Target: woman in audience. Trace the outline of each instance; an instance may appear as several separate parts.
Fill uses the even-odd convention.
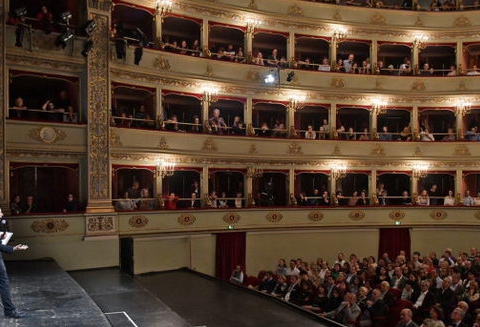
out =
[[[358,139],[358,140],[362,141],[366,141],[370,140],[370,136],[369,133],[368,128],[364,128],[363,132],[360,135]]]
[[[256,57],[255,58],[253,63],[257,65],[259,65],[264,66],[265,64],[263,57],[263,56],[262,52],[258,52]]]
[[[305,139],[316,139],[316,133],[313,129],[312,125],[308,125],[307,130],[305,133]]]
[[[13,216],[20,215],[23,211],[23,204],[21,203],[21,199],[19,194],[16,194],[13,199],[13,200],[10,205],[11,212]]]
[[[369,204],[369,200],[368,198],[365,190],[362,190],[360,194],[360,196],[358,200],[357,201],[357,205],[360,205],[365,206]]]
[[[349,206],[353,206],[357,205],[359,199],[358,192],[359,191],[355,191],[351,194],[353,195],[348,199],[348,204]]]
[[[322,63],[318,66],[318,70],[321,71],[330,71],[331,69],[331,67],[328,58],[324,57],[322,60]]]
[[[447,196],[445,196],[444,201],[444,206],[454,206],[455,204],[455,197],[452,190],[449,190]]]
[[[468,283],[468,287],[467,290],[464,295],[464,300],[468,303],[472,303],[477,302],[480,298],[480,294],[478,288],[478,283],[476,280],[472,280]]]
[[[22,116],[22,110],[26,110],[27,108],[22,97],[17,97],[14,102],[14,104],[12,108],[14,110],[10,115],[11,118],[21,118]]]
[[[421,193],[418,198],[418,202],[417,204],[421,206],[428,206],[430,205],[430,201],[427,190],[423,189]]]

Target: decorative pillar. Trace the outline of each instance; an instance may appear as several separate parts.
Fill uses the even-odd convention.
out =
[[[370,177],[369,196],[370,199],[372,199],[374,193],[376,193],[377,187],[377,171],[376,169],[372,169]],[[381,195],[377,194],[376,194],[377,198]]]
[[[209,194],[211,190],[209,190],[209,168],[206,164],[203,168],[200,178],[200,189],[202,193],[201,195],[200,195],[202,199],[205,194]]]
[[[337,111],[336,104],[334,103],[332,103],[330,108],[329,115],[329,121],[330,129],[329,134],[330,138],[333,138],[333,136],[336,132],[336,119]]]
[[[378,60],[378,45],[377,40],[373,40],[371,44],[370,62],[371,70],[371,74],[375,73],[374,72],[374,69],[377,64]]]
[[[294,32],[290,32],[287,41],[287,51],[286,56],[287,60],[291,59],[295,60],[295,36]]]
[[[455,182],[455,188],[454,192],[456,199],[457,197],[456,195],[460,194],[460,199],[462,198],[463,190],[463,169],[459,168],[460,169],[456,169]],[[473,192],[471,193],[474,194]],[[475,195],[471,195],[473,196]]]
[[[203,49],[209,49],[209,21],[206,19],[204,19],[201,28],[201,38],[200,42]],[[205,56],[205,52],[204,50],[204,54]]]
[[[6,137],[5,139],[6,122],[5,109],[8,105],[5,100],[6,98],[5,90],[7,90],[8,84],[8,80],[6,77],[6,63],[5,58],[6,54],[5,31],[6,33],[5,21],[5,17],[4,13],[6,12],[5,5],[5,0],[0,0],[0,16],[3,17],[2,22],[0,22],[0,78],[4,86],[0,88],[0,105],[2,109],[0,111],[0,206],[5,213],[9,212],[6,181],[8,177],[6,155]]]
[[[375,139],[375,136],[378,136],[378,132],[377,134],[378,128],[377,120],[378,116],[378,111],[373,108],[372,108],[370,112],[370,131],[371,139]]]
[[[462,41],[457,41],[455,52],[456,54],[456,62],[457,70],[459,74],[464,74],[462,73],[466,72],[469,67],[463,67],[463,45]],[[467,63],[466,63],[467,65],[469,64]]]
[[[411,188],[410,192],[412,201],[413,204],[417,204],[414,201],[414,196],[412,195],[417,194],[418,196],[418,178],[414,176],[413,172],[412,171],[411,182]]]
[[[420,132],[419,127],[419,114],[418,105],[414,105],[412,109],[411,116],[411,128],[413,139],[413,140],[417,140],[417,134],[418,136]]]
[[[460,112],[459,111],[457,107],[455,111],[456,121],[456,128],[457,140],[464,140],[464,132],[467,132],[463,130],[463,114]]]
[[[338,42],[336,38],[337,37],[332,37],[331,41],[330,42],[330,61],[331,67],[334,67],[336,64],[336,62]]]
[[[245,52],[244,54],[248,57],[252,58],[253,56],[253,36],[254,38],[253,32],[249,31],[248,27],[247,26],[247,30],[244,35],[245,35]]]
[[[415,42],[412,48],[412,56],[411,60],[412,68],[415,67],[421,68],[419,60],[420,60],[419,55],[420,51],[421,43],[417,42]]]
[[[87,59],[87,76],[88,80],[87,95],[88,129],[87,135],[88,167],[88,202],[86,210],[86,236],[117,234],[116,218],[111,200],[110,133],[109,129],[110,105],[110,92],[109,65],[110,41],[109,43],[111,2],[88,0],[88,14],[96,23],[96,28],[91,35],[94,45]]]
[[[290,169],[289,167],[288,183],[289,201],[291,201],[291,195],[295,196],[295,178],[294,169],[293,165]],[[289,203],[292,204],[294,203]]]
[[[157,46],[161,44],[163,40],[162,33],[163,33],[162,28],[163,18],[159,15],[155,15],[154,18],[154,38],[157,42]]]

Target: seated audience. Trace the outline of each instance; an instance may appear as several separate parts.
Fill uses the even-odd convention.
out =
[[[154,208],[154,200],[152,199],[148,188],[142,188],[140,194],[140,198],[138,201],[138,209],[141,210],[153,210]]]
[[[305,133],[305,139],[316,139],[316,133],[313,129],[312,125],[308,125],[307,130]]]
[[[24,206],[22,202],[21,203],[21,199],[20,195],[16,194],[13,198],[13,200],[10,205],[11,214],[14,216],[16,216],[22,214],[24,210]]]
[[[227,125],[222,117],[220,117],[220,110],[216,108],[213,111],[213,115],[209,120],[209,124],[211,129],[213,133],[218,134],[224,134],[227,130]]]
[[[137,207],[136,200],[131,199],[129,198],[129,194],[130,193],[126,192],[124,193],[124,197],[116,202],[115,207],[118,210],[135,210]]]
[[[174,192],[171,192],[168,196],[164,198],[165,209],[170,210],[176,210],[177,208],[178,197],[176,196]]]
[[[427,192],[424,188],[418,197],[418,202],[417,204],[421,206],[429,206],[430,204],[430,200],[429,196]]]
[[[465,191],[465,196],[463,197],[462,202],[464,206],[472,206],[474,205],[474,201],[470,194],[470,191],[468,190]]]
[[[23,211],[23,213],[28,214],[37,212],[37,206],[35,202],[34,201],[34,197],[31,195],[29,195],[28,197],[27,195],[25,207]]]
[[[71,193],[67,195],[67,200],[64,207],[63,211],[64,213],[71,212],[75,212],[80,210],[78,202],[75,200],[73,194],[71,194]]]
[[[229,280],[232,284],[242,285],[244,281],[244,274],[242,270],[240,265],[237,265],[233,271]]]
[[[454,206],[455,204],[455,197],[452,190],[449,190],[447,196],[445,196],[444,201],[444,206]]]
[[[433,134],[429,132],[429,129],[425,128],[420,134],[420,141],[435,141],[435,138]]]

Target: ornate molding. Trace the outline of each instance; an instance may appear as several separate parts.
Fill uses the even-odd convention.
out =
[[[415,27],[423,27],[424,25],[423,21],[421,17],[422,16],[417,16],[416,20],[414,24]]]
[[[141,215],[137,215],[131,217],[128,222],[130,226],[134,227],[135,228],[140,228],[145,227],[148,223],[149,221],[147,217]]]
[[[69,226],[69,225],[65,219],[59,219],[50,218],[46,219],[40,220],[35,220],[30,226],[32,230],[36,233],[56,233],[65,231]]]
[[[114,216],[110,216],[104,215],[106,216],[93,216],[87,217],[87,234],[93,234],[110,233],[115,231],[115,218]]]
[[[55,59],[44,57],[41,52],[36,52],[35,56],[31,56],[31,52],[29,57],[22,54],[7,54],[7,60],[8,64],[14,66],[26,66],[35,67],[50,71],[57,71],[73,73],[78,74],[84,69],[84,62],[75,60],[70,57],[66,58],[60,57]]]
[[[182,214],[178,217],[177,222],[181,225],[186,226],[194,224],[196,220],[196,217],[192,214],[186,213],[188,214]]]
[[[154,63],[153,62],[153,67],[158,69],[159,70],[169,71],[171,68],[169,61],[165,56],[161,55],[160,55],[156,57]]]
[[[430,217],[435,220],[442,220],[446,219],[447,215],[447,212],[445,210],[441,209],[436,209],[438,210],[432,210],[430,213]]]
[[[457,156],[471,156],[471,154],[468,147],[467,146],[463,144],[458,144],[460,145],[457,145],[454,151],[454,155]]]
[[[386,18],[383,16],[377,13],[370,17],[370,24],[375,25],[386,25]]]
[[[272,223],[276,223],[282,220],[283,219],[283,215],[280,212],[276,211],[272,211],[268,213],[267,212],[266,219],[267,221]]]
[[[28,136],[31,138],[43,143],[48,144],[53,144],[66,138],[66,134],[63,130],[52,127],[46,126],[44,127],[40,127],[29,130]]]
[[[472,25],[468,17],[467,17],[463,15],[456,17],[453,23],[453,26],[456,27],[468,27]]]
[[[401,210],[394,210],[389,213],[389,218],[395,221],[399,221],[405,218],[406,214],[405,211]]]
[[[303,16],[303,12],[301,7],[296,4],[293,4],[293,5],[289,7],[287,11],[287,15],[296,17],[300,17]]]
[[[302,148],[298,143],[292,142],[289,146],[287,150],[287,154],[290,155],[302,155]]]
[[[312,210],[314,211],[309,212],[308,217],[309,220],[313,222],[317,222],[322,220],[324,219],[324,215],[321,211],[317,210]]]
[[[111,0],[88,0],[88,5],[91,9],[92,8],[105,11],[110,11],[113,5]]]
[[[345,84],[342,78],[332,78],[330,85],[331,88],[335,88],[339,89],[340,88],[344,88],[345,86]]]
[[[261,81],[260,75],[258,71],[250,69],[246,72],[246,80],[250,82],[257,82]]]
[[[223,221],[228,224],[235,224],[239,222],[240,218],[241,218],[239,214],[234,212],[228,212],[230,213],[225,213],[223,217],[222,218]]]
[[[341,151],[340,150],[339,145],[335,145],[334,149],[332,153],[332,155],[336,156],[341,155]]]
[[[251,143],[249,149],[247,153],[250,154],[258,154],[258,151],[255,144],[252,143],[252,145]]]
[[[478,212],[475,212],[474,217],[478,220],[480,220],[480,211],[476,211]]]
[[[365,212],[361,210],[354,210],[349,213],[349,218],[354,221],[359,221],[364,219],[365,217]]]
[[[342,21],[342,17],[338,10],[337,10],[333,16],[332,17],[333,20],[338,21]]]
[[[169,145],[168,145],[165,137],[163,135],[160,139],[158,146],[159,149],[164,150],[168,149],[169,147]]]
[[[121,146],[123,145],[120,139],[120,136],[116,134],[117,133],[113,130],[111,130],[110,135],[110,145],[113,146]]]
[[[416,92],[420,92],[425,91],[426,88],[424,82],[420,80],[415,80],[412,85],[411,90]]]
[[[257,4],[256,6],[255,0],[250,0],[249,4],[248,2],[247,8],[256,10],[257,8]]]
[[[466,83],[465,80],[464,81],[463,79],[459,81],[459,85],[457,89],[459,91],[466,91],[467,89]]]
[[[371,152],[371,155],[380,156],[385,156],[385,153],[383,148],[381,144],[377,143],[376,143],[373,148]]]
[[[217,152],[218,150],[216,145],[213,139],[209,137],[209,138],[206,139],[203,145],[201,150],[203,151],[212,152]]]
[[[213,71],[213,69],[211,65],[209,64],[207,64],[205,73],[204,74],[205,77],[212,77],[214,76]]]
[[[423,154],[419,146],[417,146],[414,151],[413,155],[416,156],[421,156]]]

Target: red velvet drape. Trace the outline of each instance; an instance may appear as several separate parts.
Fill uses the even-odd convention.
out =
[[[411,245],[410,238],[410,232],[408,228],[380,228],[379,247],[378,257],[380,258],[383,253],[387,252],[391,260],[395,260],[395,259],[401,250],[405,251],[407,258],[407,260],[410,256]]]
[[[235,232],[233,233],[222,233],[216,234],[216,277],[225,280],[229,280],[231,274],[236,265],[241,265],[244,272],[245,272],[246,235],[246,232]]]

